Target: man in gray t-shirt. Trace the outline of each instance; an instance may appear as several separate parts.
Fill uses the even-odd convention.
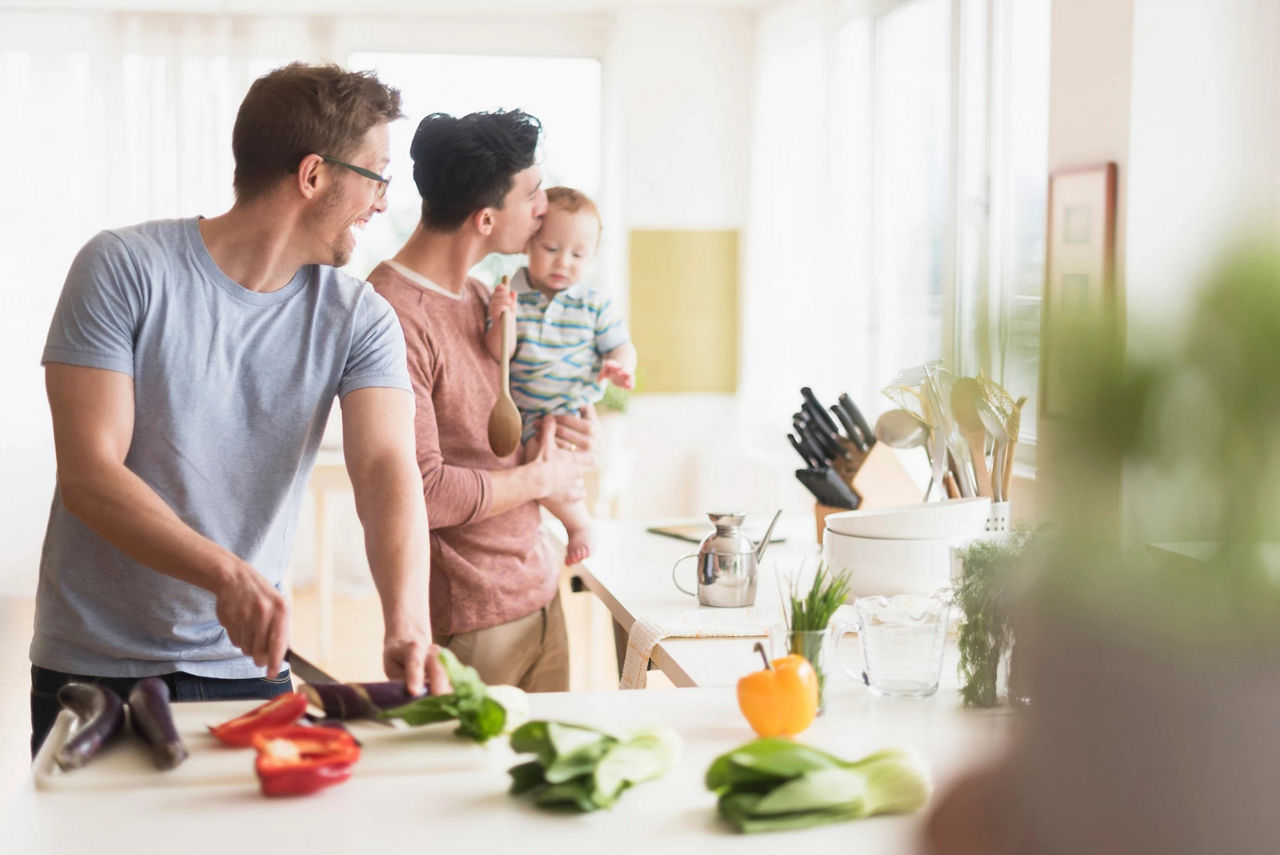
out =
[[[279,590],[300,506],[332,401],[341,400],[345,453],[385,622],[384,668],[416,694],[428,676],[433,692],[448,688],[429,640],[427,523],[414,450],[413,405],[402,334],[391,307],[366,284],[334,269],[349,260],[356,230],[385,208],[388,122],[401,117],[398,93],[368,74],[294,63],[256,80],[241,106],[233,133],[236,203],[222,216],[153,222],[101,232],[80,251],[67,277],[43,353],[58,463],[58,479],[42,554],[31,655],[33,752],[57,713],[56,689],[70,680],[92,679],[124,693],[139,678],[160,674],[178,699],[270,697],[291,685],[281,668],[289,636],[289,606]]]

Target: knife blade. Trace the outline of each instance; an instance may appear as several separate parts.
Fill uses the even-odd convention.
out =
[[[290,667],[290,670],[304,682],[316,684],[336,684],[340,682],[291,648],[286,651],[286,661]]]
[[[831,412],[835,414],[845,429],[847,435],[859,450],[864,453],[869,450],[869,443],[857,426],[848,415],[843,408],[837,405],[830,406]]]
[[[876,441],[874,433],[856,405],[847,393],[842,393],[837,400],[845,411],[862,432],[867,441],[869,446],[874,444]]]

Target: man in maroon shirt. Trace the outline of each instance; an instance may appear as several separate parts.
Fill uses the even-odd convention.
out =
[[[538,499],[583,497],[582,472],[591,443],[594,414],[545,421],[539,435],[510,457],[497,457],[488,445],[487,422],[499,390],[500,368],[483,344],[489,289],[467,272],[490,253],[519,253],[538,228],[547,204],[534,154],[541,127],[535,118],[517,110],[455,117],[433,113],[420,123],[413,142],[414,178],[423,200],[422,219],[405,245],[367,277],[397,312],[406,339],[410,377],[415,391],[417,453],[431,531],[431,616],[435,641],[478,670],[485,682],[513,684],[530,691],[568,690],[567,636],[558,594],[558,565],[543,539]]]

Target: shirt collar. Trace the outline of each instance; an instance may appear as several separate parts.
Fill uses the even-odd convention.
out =
[[[514,294],[533,293],[550,302],[555,300],[534,289],[529,281],[527,267],[521,267],[512,277],[509,284]],[[563,296],[578,299],[584,298],[588,289],[585,282],[577,282],[555,295],[556,298]]]

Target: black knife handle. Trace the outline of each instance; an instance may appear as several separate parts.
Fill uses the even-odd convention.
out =
[[[848,414],[863,433],[869,445],[873,445],[876,442],[874,433],[856,405],[847,393],[842,393],[839,397],[839,402]]]
[[[839,457],[845,457],[849,456],[845,450],[834,437],[819,424],[811,420],[800,425],[798,430],[813,446],[821,451],[823,462],[832,461]]]
[[[788,433],[787,437],[792,446],[805,462],[808,467],[815,467],[819,464],[816,459],[813,459],[811,455],[792,434]]]
[[[852,459],[852,454],[840,443],[837,429],[829,428],[827,424],[828,416],[824,420],[811,415],[809,421],[809,430],[818,437],[831,454],[831,458],[840,457],[847,459]],[[805,407],[809,406],[806,401]]]
[[[800,388],[804,403],[801,408],[809,411],[810,419],[823,423],[834,434],[838,432],[837,426],[808,386]]]
[[[808,452],[809,456],[815,461],[814,466],[821,466],[828,463],[829,459],[824,450],[811,435],[809,431],[802,425],[796,428],[796,434],[800,447]]]
[[[844,427],[848,436],[853,442],[860,452],[866,453],[869,449],[869,445],[863,434],[853,422],[843,408],[837,405],[833,405],[830,409],[837,417]]]

